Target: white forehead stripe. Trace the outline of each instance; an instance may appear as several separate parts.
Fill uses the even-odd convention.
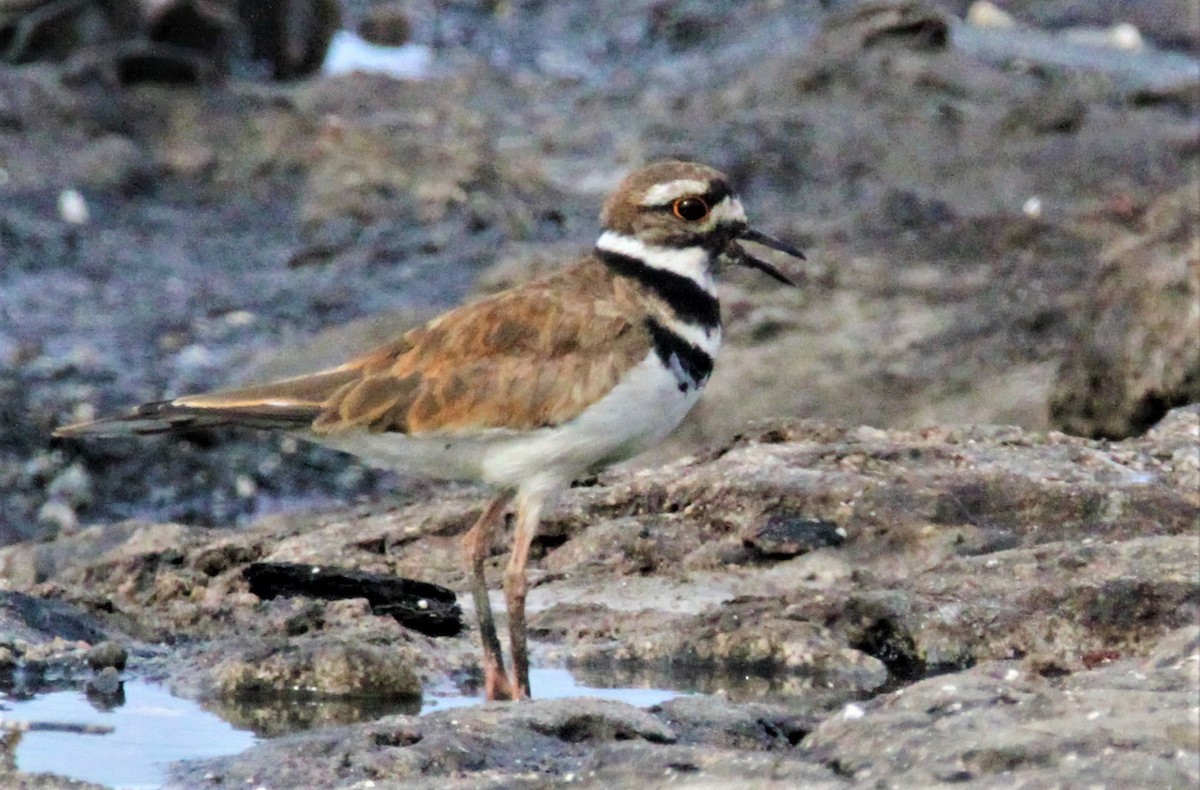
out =
[[[701,195],[708,191],[710,185],[706,182],[692,179],[681,179],[658,184],[648,189],[640,203],[643,206],[654,206],[665,205],[678,198],[691,195]]]

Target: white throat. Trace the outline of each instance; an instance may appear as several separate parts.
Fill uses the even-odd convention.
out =
[[[671,248],[648,245],[636,238],[620,234],[613,231],[604,231],[596,242],[596,247],[601,250],[635,258],[651,268],[670,272],[687,278],[709,293],[715,293],[715,285],[709,253],[701,247]]]

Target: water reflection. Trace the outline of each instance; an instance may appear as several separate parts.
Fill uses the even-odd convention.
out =
[[[418,697],[385,699],[368,697],[354,698],[319,698],[291,695],[255,696],[232,700],[216,700],[203,702],[203,707],[235,726],[249,730],[260,737],[268,738],[319,727],[350,724],[396,714],[419,714],[422,709],[422,699]]]
[[[125,705],[127,700],[123,681],[115,690],[99,689],[90,685],[85,686],[84,693],[86,699],[96,711],[107,712]]]
[[[325,699],[292,695],[246,697],[235,700],[210,701],[203,703],[208,710],[233,724],[250,730],[260,737],[274,737],[311,728],[369,721],[388,715],[400,714],[415,715],[446,709],[483,704],[483,691],[476,679],[466,678],[457,683],[450,683],[429,689],[423,698],[383,699],[366,697]],[[615,683],[611,673],[584,674],[561,668],[534,668],[530,673],[535,696],[540,699],[595,697],[618,700],[641,707],[647,707],[691,691],[690,686],[666,675],[636,677],[625,673]]]
[[[820,674],[783,673],[775,666],[718,667],[691,665],[674,665],[668,666],[636,664],[607,663],[596,665],[573,665],[571,671],[581,684],[602,688],[632,689],[645,688],[673,689],[682,692],[705,694],[721,693],[733,702],[746,702],[768,700],[778,701],[792,697],[811,697],[814,690],[826,690],[829,686],[828,679]]]

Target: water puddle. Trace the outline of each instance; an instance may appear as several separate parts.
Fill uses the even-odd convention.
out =
[[[90,703],[83,691],[57,691],[19,700],[3,700],[3,718],[20,721],[68,723],[112,727],[111,734],[98,735],[39,731],[24,733],[15,749],[16,766],[23,772],[50,772],[117,788],[160,788],[165,781],[167,765],[172,761],[234,754],[251,746],[257,739],[253,733],[239,729],[207,711],[195,702],[176,697],[161,685],[135,680],[124,682],[124,704],[106,710]]]
[[[170,762],[235,754],[264,738],[313,727],[364,721],[395,713],[424,713],[481,704],[481,697],[450,686],[428,690],[423,700],[382,703],[373,700],[335,701],[282,699],[204,706],[171,694],[163,685],[132,679],[123,684],[123,704],[107,705],[91,702],[82,690],[53,691],[26,698],[0,697],[0,718],[14,721],[67,723],[112,728],[107,734],[81,734],[77,732],[35,731],[23,733],[15,747],[16,766],[23,772],[49,772],[114,788],[159,788],[165,783]],[[531,670],[531,683],[538,698],[595,697],[622,701],[642,708],[657,704],[687,692],[641,687],[601,688],[612,676],[592,676],[598,685],[587,685],[566,669],[544,668]]]
[[[539,699],[550,699],[587,697],[621,701],[642,708],[649,707],[683,695],[689,692],[656,688],[590,686],[580,682],[570,670],[556,668],[530,669],[530,683],[534,696]],[[426,713],[433,711],[479,704],[482,699],[478,696],[465,696],[457,689],[435,689],[427,692],[421,712]]]

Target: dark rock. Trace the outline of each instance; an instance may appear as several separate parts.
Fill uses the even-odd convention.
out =
[[[235,0],[234,4],[251,46],[251,57],[265,62],[275,79],[292,79],[308,76],[319,69],[333,35],[341,25],[341,8],[335,0]]]
[[[340,26],[340,10],[335,0],[275,0],[249,3],[241,0],[102,3],[55,0],[21,4],[0,14],[0,59],[15,63],[38,61],[70,61],[77,70],[83,61],[98,70],[115,72],[121,84],[195,82],[210,80],[235,71],[244,76],[260,76],[253,61],[263,61],[269,75],[279,80],[309,75],[320,67],[333,34]]]
[[[683,1],[681,2],[659,3],[652,7],[647,34],[658,40],[665,41],[672,50],[680,51],[702,46],[707,41],[720,31],[727,22],[721,9],[713,7],[708,3]]]
[[[922,231],[946,225],[954,219],[954,208],[943,201],[925,198],[910,190],[891,189],[884,197],[881,208],[885,222],[889,228],[896,227],[911,231]]]
[[[916,0],[903,0],[899,2],[869,2],[857,4],[844,10],[838,10],[827,19],[821,46],[833,51],[843,48],[866,49],[891,45],[898,48],[927,49],[942,49],[947,45],[949,38],[948,18],[932,4]]]
[[[407,4],[395,2],[384,2],[371,5],[360,22],[358,28],[360,35],[366,40],[375,44],[387,46],[400,46],[408,43],[413,32]]]
[[[106,20],[101,9],[88,2],[48,2],[16,3],[14,8],[0,9],[0,59],[12,63],[25,63],[38,60],[64,60],[75,49],[89,43],[89,33],[104,28]]]
[[[56,639],[72,642],[84,641],[94,643],[100,642],[106,638],[105,629],[97,619],[59,600],[45,599],[14,591],[0,591],[0,633],[4,634],[6,641],[19,639],[31,644],[44,644]]]
[[[365,598],[375,613],[389,615],[408,628],[433,636],[452,636],[462,631],[462,614],[453,591],[441,586],[421,581],[341,568],[290,563],[260,563],[252,563],[244,569],[243,576],[249,584],[251,593],[265,599],[295,595],[329,599]]]
[[[762,555],[776,558],[794,556],[821,548],[840,546],[845,540],[836,523],[777,513],[773,513],[753,523],[742,531],[742,541]]]

